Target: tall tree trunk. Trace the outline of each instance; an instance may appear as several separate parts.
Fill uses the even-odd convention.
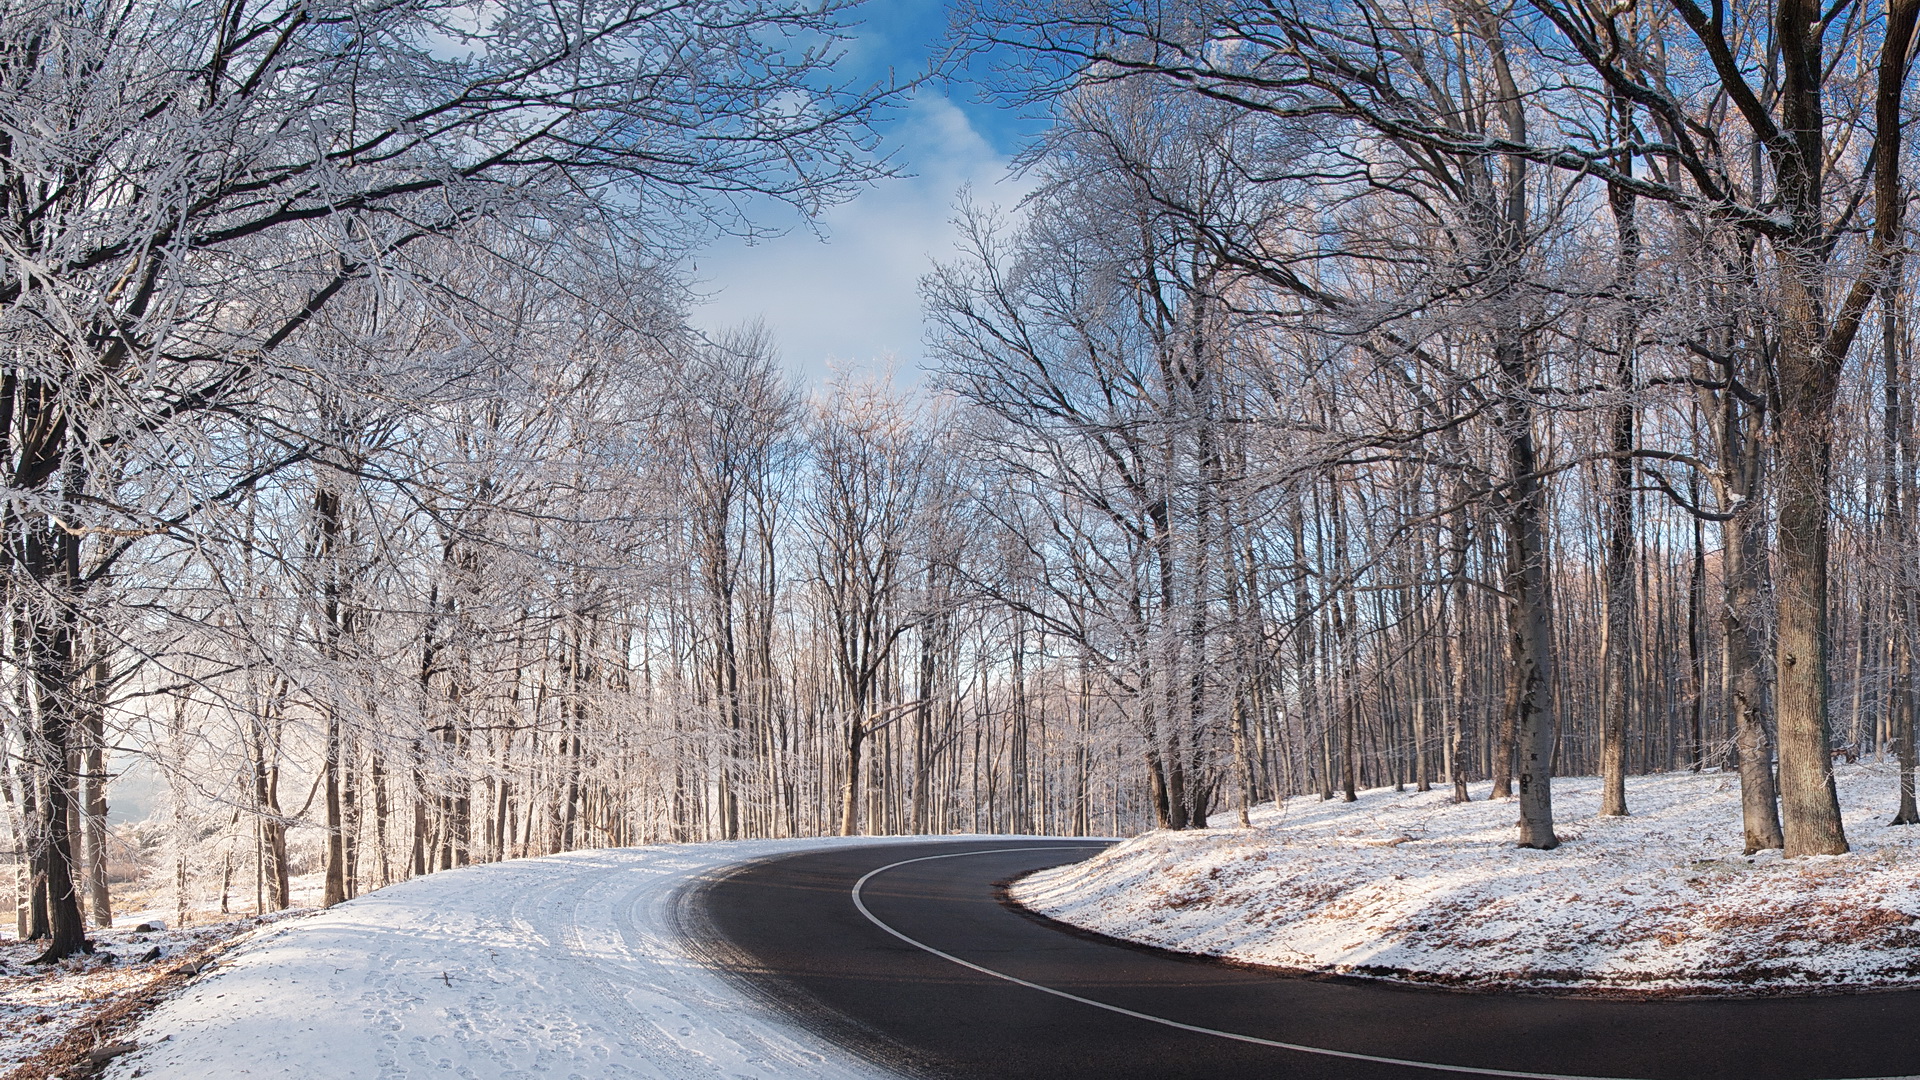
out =
[[[844,727],[844,739],[846,772],[842,790],[839,829],[842,836],[860,835],[860,781],[863,751],[867,730],[864,703],[860,703],[851,713]]]
[[[384,887],[392,883],[392,879],[388,839],[390,811],[386,769],[383,756],[376,745],[371,754],[370,771],[370,785],[374,803],[374,831],[377,866],[377,887]]]
[[[1605,568],[1605,623],[1602,643],[1603,697],[1601,816],[1622,816],[1629,813],[1625,795],[1626,741],[1630,705],[1635,591],[1634,557],[1638,542],[1634,498],[1635,469],[1632,454],[1635,443],[1635,352],[1639,328],[1631,311],[1640,245],[1633,194],[1619,184],[1611,184],[1608,191],[1617,233],[1616,302],[1622,305],[1615,335],[1615,392],[1620,396],[1611,413],[1610,480],[1608,491],[1608,532]],[[1631,157],[1626,160],[1626,171],[1631,172]]]
[[[30,751],[41,779],[41,820],[44,830],[44,873],[48,936],[46,948],[34,962],[47,963],[92,950],[86,938],[75,871],[76,838],[70,828],[75,792],[73,762],[78,739],[76,648],[79,539],[60,530],[39,529],[30,540],[28,565],[35,578],[48,586],[49,596],[31,618],[30,643],[38,723]]]
[[[1775,708],[1779,745],[1779,784],[1785,853],[1789,856],[1845,853],[1848,849],[1832,775],[1829,721],[1828,625],[1830,537],[1828,507],[1837,369],[1825,363],[1819,340],[1806,329],[1820,324],[1816,297],[1795,271],[1783,274],[1790,334],[1782,343],[1780,366],[1780,410],[1775,415],[1777,499],[1775,574],[1777,619],[1775,658]]]
[[[1884,497],[1886,502],[1885,517],[1897,560],[1889,583],[1891,623],[1887,637],[1891,685],[1887,702],[1899,771],[1898,807],[1890,825],[1920,824],[1920,807],[1915,804],[1915,732],[1912,641],[1920,606],[1916,604],[1909,561],[1913,556],[1913,435],[1910,407],[1905,395],[1898,284],[1904,261],[1897,258],[1881,293],[1885,455]]]
[[[1319,661],[1316,651],[1318,639],[1314,632],[1315,608],[1307,567],[1307,542],[1304,512],[1301,499],[1297,495],[1289,504],[1289,523],[1295,562],[1293,597],[1293,627],[1297,728],[1302,743],[1308,774],[1319,771],[1323,797],[1327,797],[1325,770],[1312,770],[1311,737],[1317,726],[1324,726],[1318,708],[1320,691],[1317,668]]]
[[[1448,535],[1450,548],[1448,572],[1448,594],[1443,611],[1443,631],[1442,646],[1448,660],[1447,731],[1448,768],[1454,803],[1465,803],[1471,799],[1467,781],[1467,761],[1462,746],[1468,696],[1466,635],[1470,584],[1467,577],[1467,564],[1470,545],[1468,512],[1465,498],[1456,495],[1457,506],[1450,516]]]
[[[325,722],[323,775],[326,839],[322,906],[330,907],[348,899],[347,884],[345,831],[340,777],[341,739],[340,721],[330,708]]]
[[[314,494],[315,527],[314,554],[321,580],[320,655],[327,661],[339,661],[344,634],[343,573],[340,549],[344,530],[341,496],[328,477],[319,479]],[[341,783],[342,733],[340,715],[341,704],[329,691],[320,704],[325,714],[322,772],[325,820],[325,860],[322,906],[332,907],[348,898],[347,837]]]
[[[1357,613],[1355,602],[1344,496],[1337,475],[1330,478],[1330,513],[1332,521],[1335,564],[1334,586],[1339,592],[1330,597],[1329,607],[1334,623],[1336,649],[1341,667],[1339,682],[1340,695],[1339,765],[1342,802],[1354,802],[1357,798],[1357,774],[1359,749],[1356,730],[1358,649],[1355,643]]]
[[[1768,686],[1763,664],[1765,638],[1762,575],[1765,569],[1757,462],[1741,462],[1737,468],[1746,478],[1731,516],[1723,525],[1723,571],[1726,595],[1722,619],[1728,688],[1734,721],[1737,764],[1740,776],[1745,853],[1783,847],[1773,761],[1773,745],[1767,720]],[[1738,443],[1742,437],[1730,425],[1722,444]],[[1726,410],[1738,408],[1729,400]]]
[[[111,928],[113,920],[107,876],[110,856],[108,848],[104,714],[107,673],[104,661],[93,664],[93,698],[87,704],[84,716],[83,810],[87,881],[87,909],[96,928]]]
[[[1024,620],[1015,612],[1009,687],[1011,697],[1009,715],[1009,803],[1011,814],[1010,832],[1024,834],[1032,832],[1029,748],[1030,726],[1025,659],[1026,648],[1025,643]]]
[[[1538,473],[1531,412],[1525,400],[1531,366],[1519,341],[1511,338],[1502,344],[1500,364],[1508,397],[1504,410],[1508,478],[1505,586],[1507,592],[1510,641],[1506,716],[1502,733],[1512,730],[1520,801],[1520,846],[1546,850],[1557,847],[1551,800],[1551,773],[1556,727],[1551,708],[1552,683],[1551,604],[1542,486]]]
[[[1790,232],[1771,241],[1776,252],[1782,329],[1777,365],[1779,402],[1774,426],[1777,477],[1775,702],[1780,756],[1779,782],[1786,855],[1844,854],[1848,849],[1832,775],[1828,699],[1829,504],[1835,403],[1847,355],[1871,298],[1883,294],[1897,267],[1902,234],[1902,104],[1920,2],[1890,0],[1882,27],[1874,101],[1873,176],[1874,223],[1869,265],[1830,314],[1828,302],[1832,249],[1823,184],[1828,152],[1822,84],[1830,63],[1824,54],[1825,20],[1818,0],[1780,0],[1774,13],[1774,35],[1780,61],[1780,136],[1768,147]]]

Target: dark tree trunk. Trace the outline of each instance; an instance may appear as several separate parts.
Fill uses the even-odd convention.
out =
[[[1896,258],[1881,292],[1882,380],[1884,396],[1884,492],[1887,528],[1897,552],[1910,553],[1914,535],[1911,515],[1915,512],[1912,476],[1913,460],[1913,431],[1904,382],[1903,345],[1898,301],[1904,260]],[[1915,733],[1912,642],[1920,607],[1916,604],[1908,556],[1894,569],[1889,586],[1889,622],[1887,644],[1890,685],[1887,705],[1899,772],[1898,806],[1890,825],[1920,824],[1920,810],[1915,797]]]
[[[1538,473],[1531,412],[1525,398],[1531,367],[1519,341],[1505,341],[1499,361],[1507,396],[1502,436],[1506,443],[1508,480],[1505,585],[1508,596],[1510,652],[1502,742],[1507,744],[1510,731],[1517,768],[1520,808],[1520,845],[1544,850],[1557,847],[1551,801],[1551,773],[1556,724],[1551,709],[1552,670],[1551,605],[1542,488]],[[1512,760],[1503,746],[1502,763]]]
[[[1033,832],[1029,753],[1030,722],[1026,680],[1024,623],[1016,613],[1012,645],[1010,681],[1009,788],[1009,803],[1011,814],[1010,831],[1018,835]]]
[[[1704,635],[1706,592],[1705,548],[1702,521],[1696,516],[1692,523],[1692,542],[1687,595],[1687,629],[1689,660],[1689,679],[1687,753],[1689,770],[1698,774],[1705,766],[1704,716],[1706,693]],[[1696,484],[1692,496],[1695,503],[1700,502]]]
[[[103,664],[96,664],[94,680],[95,700],[88,702],[85,714],[86,731],[84,736],[83,811],[87,882],[87,909],[95,926],[101,928],[112,927],[111,900],[107,877],[110,854],[108,848],[104,714],[105,673]]]
[[[327,660],[339,660],[345,635],[344,576],[341,547],[344,529],[342,498],[328,477],[317,480],[314,496],[314,559],[320,580],[320,655]],[[341,780],[343,739],[340,715],[341,703],[328,694],[320,703],[325,715],[322,772],[325,820],[325,857],[323,906],[331,907],[348,899],[348,844]]]
[[[845,764],[847,770],[841,795],[840,820],[840,836],[860,835],[860,773],[867,728],[864,703],[860,703],[853,710],[844,727]]]
[[[41,819],[46,833],[44,871],[48,929],[47,946],[34,962],[47,963],[92,950],[86,936],[75,877],[75,839],[70,828],[74,799],[73,778],[68,749],[75,738],[73,610],[65,603],[57,602],[36,621],[37,642],[34,651],[39,718],[34,748],[41,777]],[[64,546],[73,538],[57,537],[50,542]]]
[[[1821,362],[1818,343],[1801,333],[1784,340],[1780,365],[1780,411],[1775,415],[1777,498],[1775,585],[1777,616],[1775,659],[1775,707],[1779,744],[1779,784],[1785,852],[1789,856],[1844,853],[1848,850],[1832,774],[1828,712],[1829,494],[1833,410],[1838,370]],[[1812,323],[1815,300],[1809,292],[1789,287],[1789,322]]]
[[[340,774],[341,735],[339,719],[330,712],[325,725],[323,772],[326,835],[324,884],[322,905],[328,907],[341,903],[348,898],[346,879],[346,856]]]
[[[1608,531],[1605,568],[1605,623],[1602,644],[1603,699],[1601,816],[1622,816],[1629,813],[1625,794],[1626,740],[1630,706],[1635,595],[1635,553],[1637,545],[1634,498],[1635,470],[1632,454],[1635,443],[1635,351],[1639,326],[1630,312],[1640,244],[1632,193],[1617,184],[1609,186],[1609,199],[1615,220],[1617,237],[1616,300],[1623,308],[1615,337],[1615,391],[1620,398],[1613,408],[1610,425],[1612,459],[1608,492]]]

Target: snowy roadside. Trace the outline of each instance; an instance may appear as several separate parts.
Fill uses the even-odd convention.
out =
[[[1445,792],[1367,791],[1353,805],[1301,797],[1253,813],[1254,827],[1141,835],[1090,860],[1033,874],[1014,886],[1013,899],[1046,916],[1112,937],[1266,966],[1472,987],[1669,995],[1817,992],[1869,987],[1920,986],[1920,827],[1886,827],[1896,802],[1892,766],[1838,767],[1838,787],[1854,852],[1844,856],[1782,860],[1776,852],[1742,858],[1737,777],[1714,773],[1629,778],[1630,818],[1598,818],[1599,782],[1594,778],[1558,778],[1553,790],[1563,846],[1550,853],[1514,847],[1515,804],[1486,802],[1487,784],[1474,785],[1472,803],[1454,806]]]
[[[202,962],[235,938],[257,929],[259,925],[300,914],[291,911],[264,919],[230,919],[185,929],[142,930],[143,916],[118,919],[114,928],[90,931],[96,952],[52,965],[32,965],[44,942],[0,940],[0,1076],[10,1080],[37,1080],[42,1076],[72,1074],[71,1061],[84,1061],[104,1035],[110,1035],[169,991],[178,988]]]
[[[785,1022],[683,953],[675,931],[679,887],[708,872],[754,858],[869,840],[857,838],[726,843],[583,852],[443,872],[395,885],[310,917],[262,929],[177,996],[161,1004],[130,1036],[140,1049],[115,1060],[105,1075],[116,1080],[223,1080],[228,1077],[374,1080],[430,1074],[476,1078],[556,1076],[614,1080],[788,1077],[852,1080],[883,1075],[824,1040]]]

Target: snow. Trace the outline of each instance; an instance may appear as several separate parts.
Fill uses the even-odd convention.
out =
[[[1549,853],[1515,847],[1516,805],[1487,801],[1488,784],[1474,785],[1472,803],[1452,805],[1449,791],[1367,791],[1353,804],[1302,797],[1254,811],[1254,827],[1148,833],[1089,860],[1030,875],[1011,890],[1015,900],[1044,915],[1112,937],[1271,967],[1473,987],[1668,995],[1817,992],[1862,987],[1920,986],[1920,828],[1885,825],[1897,805],[1892,766],[1839,766],[1836,778],[1853,852],[1843,856],[1782,859],[1776,851],[1743,858],[1737,776],[1714,772],[1629,778],[1630,818],[1600,818],[1598,778],[1561,778],[1553,783],[1562,847]]]
[[[132,1036],[141,1049],[112,1063],[110,1080],[223,1080],[228,1077],[375,1080],[429,1075],[526,1080],[547,1076],[613,1080],[790,1077],[850,1080],[886,1075],[811,1033],[788,1023],[685,952],[678,935],[676,900],[681,886],[704,874],[751,859],[865,840],[759,841],[581,852],[440,872],[383,889],[310,917],[260,929],[179,995],[159,1006]]]
[[[0,939],[0,1075],[42,1057],[106,1011],[156,992],[174,970],[216,944],[256,925],[253,919],[148,933],[136,932],[137,918],[116,918],[114,928],[89,931],[97,951],[53,965],[30,964],[44,949],[45,942]]]

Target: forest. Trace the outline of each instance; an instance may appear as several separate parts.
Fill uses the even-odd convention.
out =
[[[1688,768],[1738,776],[1747,851],[1845,852],[1831,769],[1836,757],[1897,760],[1903,783],[1888,818],[1915,823],[1916,467],[1906,88],[1920,1],[1697,0],[1046,0],[956,8],[951,46],[999,103],[1047,120],[1017,164],[1032,192],[1014,208],[957,203],[964,248],[923,279],[929,370],[798,382],[761,326],[700,334],[690,253],[711,236],[767,230],[772,207],[815,214],[890,176],[883,125],[918,82],[850,83],[834,67],[858,5],[774,0],[364,3],[360,0],[7,0],[0,4],[0,721],[0,775],[22,934],[66,957],[110,914],[114,784],[139,769],[164,781],[165,874],[254,912],[289,907],[296,875],[321,873],[324,905],[439,869],[590,847],[850,833],[1119,834],[1220,824],[1266,800],[1489,780],[1515,804],[1520,845],[1554,848],[1553,775],[1603,776],[1604,814],[1632,812],[1632,775]]]

